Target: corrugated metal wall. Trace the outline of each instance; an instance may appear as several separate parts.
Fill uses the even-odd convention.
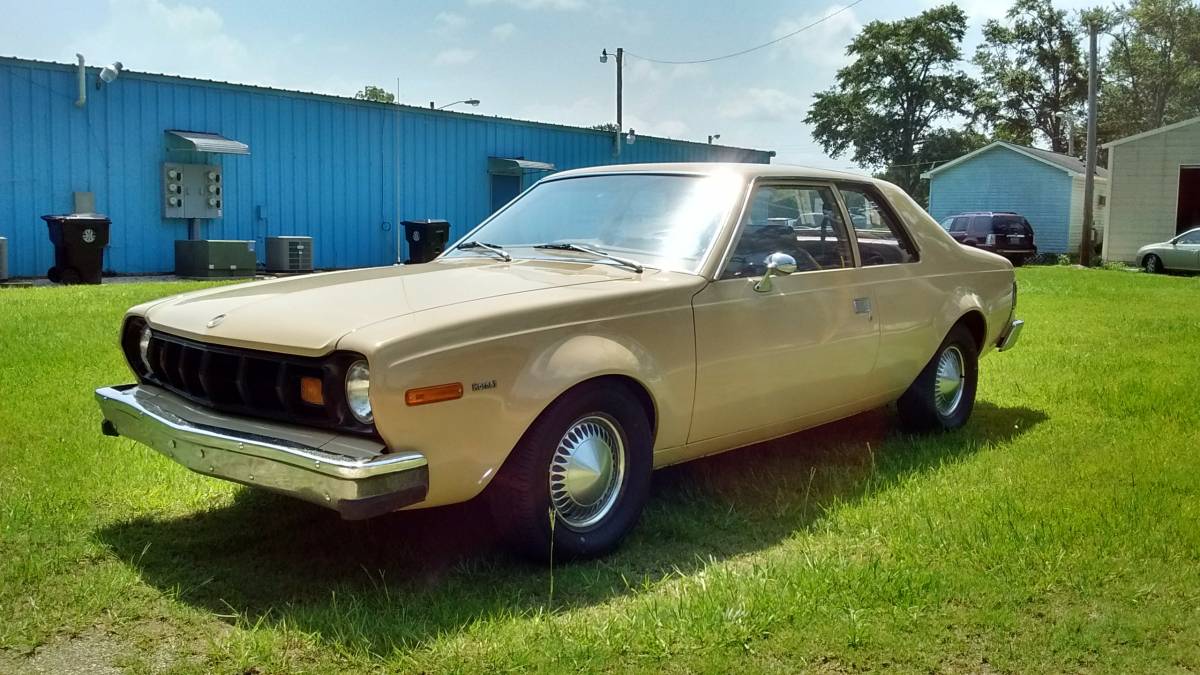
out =
[[[88,102],[82,109],[73,105],[77,95],[75,66],[0,58],[0,236],[9,237],[11,273],[15,276],[40,276],[52,264],[52,250],[41,214],[71,212],[73,191],[95,192],[97,210],[112,217],[113,229],[104,269],[121,273],[167,272],[173,269],[173,240],[186,238],[186,221],[161,218],[161,163],[169,161],[220,163],[224,173],[224,217],[201,225],[204,239],[257,239],[260,261],[265,251],[264,237],[285,234],[313,235],[316,266],[326,268],[380,265],[394,261],[399,219],[443,218],[450,221],[457,237],[490,213],[488,156],[517,157],[552,163],[559,169],[613,163],[611,136],[589,130],[362,102],[338,98],[128,72],[98,92],[93,87],[97,70],[88,68]],[[711,161],[769,162],[766,152],[642,137],[623,148],[620,162]],[[167,152],[164,130],[176,128],[218,133],[250,145],[250,157]]]
[[[931,177],[929,212],[939,222],[950,215],[971,211],[1015,211],[1025,216],[1033,226],[1039,252],[1064,252],[1068,250],[1068,230],[1071,201],[1071,178],[1066,172],[1002,147],[997,147]]]

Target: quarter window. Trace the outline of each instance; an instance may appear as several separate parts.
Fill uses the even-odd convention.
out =
[[[917,252],[906,232],[899,226],[890,210],[881,205],[881,198],[866,188],[847,186],[840,189],[856,234],[861,259],[864,266],[913,262],[917,261]]]
[[[765,259],[774,252],[785,253],[795,258],[798,272],[853,267],[848,237],[833,191],[827,187],[759,186],[754,192],[741,234],[722,275],[723,279],[761,276],[765,271]]]

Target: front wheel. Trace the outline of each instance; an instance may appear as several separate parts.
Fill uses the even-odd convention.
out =
[[[906,429],[921,432],[954,430],[964,425],[972,413],[978,382],[978,351],[973,336],[962,324],[958,324],[949,333],[932,358],[898,402],[901,422]]]
[[[1148,273],[1153,274],[1161,272],[1163,268],[1160,258],[1154,254],[1150,254],[1145,257],[1143,264],[1145,271]]]
[[[536,559],[583,559],[602,555],[614,549],[637,522],[648,495],[652,465],[652,430],[647,414],[631,391],[620,383],[604,382],[582,386],[563,395],[539,417],[517,445],[489,493],[492,512],[510,544],[520,553]]]

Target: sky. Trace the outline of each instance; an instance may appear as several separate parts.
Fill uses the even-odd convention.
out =
[[[865,0],[847,9],[850,0],[743,0],[736,2],[601,0],[536,0],[354,1],[105,0],[91,3],[0,0],[0,55],[73,63],[78,51],[94,66],[120,60],[127,69],[349,96],[371,83],[396,93],[403,104],[424,105],[473,98],[482,101],[475,113],[586,126],[615,121],[615,62],[600,63],[601,49],[625,48],[624,124],[638,133],[704,142],[710,134],[720,134],[720,144],[778,151],[776,162],[839,169],[854,168],[848,158],[829,158],[815,142],[803,121],[814,94],[832,85],[838,68],[849,62],[844,48],[864,23],[915,15],[938,0]],[[971,21],[963,53],[972,54],[984,21],[1004,15],[1006,1],[959,0]],[[694,60],[723,55],[766,42],[830,14],[825,22],[779,44],[739,57],[698,65],[664,65],[641,59]],[[1056,0],[1056,5],[1069,10],[1098,3],[1094,0]]]

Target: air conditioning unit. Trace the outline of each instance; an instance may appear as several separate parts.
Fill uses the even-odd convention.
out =
[[[280,236],[267,238],[266,270],[273,272],[313,272],[313,257],[312,238],[305,236]]]

